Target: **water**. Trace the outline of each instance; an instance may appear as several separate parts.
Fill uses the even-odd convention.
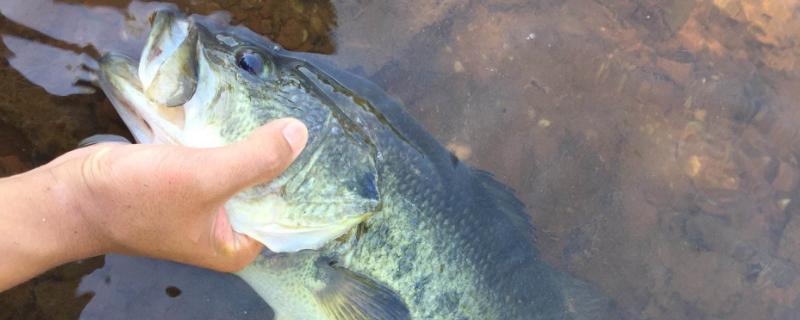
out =
[[[188,12],[207,14],[223,8],[233,19],[291,49],[331,54],[339,66],[368,77],[395,96],[447,147],[466,162],[491,171],[516,190],[535,219],[539,249],[552,265],[598,285],[633,319],[794,319],[800,312],[800,208],[798,204],[799,101],[800,21],[794,17],[800,9],[797,1],[718,0],[714,1],[526,1],[510,0],[460,1],[266,1],[183,1],[177,6]],[[72,148],[78,140],[95,133],[128,134],[102,94],[72,94],[87,90],[72,83],[85,75],[80,66],[108,49],[137,55],[147,30],[148,13],[163,4],[108,0],[68,1],[5,1],[0,4],[3,61],[0,70],[0,174],[9,175],[37,166]],[[193,318],[268,317],[270,310],[237,278],[166,262],[118,256],[108,256],[65,265],[0,295],[0,318]]]

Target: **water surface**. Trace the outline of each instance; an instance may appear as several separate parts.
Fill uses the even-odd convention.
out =
[[[207,14],[224,9],[233,23],[241,23],[291,49],[326,54],[339,66],[371,79],[399,99],[439,140],[464,161],[490,171],[516,190],[536,222],[538,246],[546,260],[561,270],[596,284],[632,319],[795,319],[800,313],[800,208],[798,204],[800,96],[800,22],[798,1],[717,0],[713,1],[576,1],[485,0],[481,1],[243,1],[182,1],[175,5],[185,12]],[[104,51],[118,51],[137,56],[147,31],[149,12],[167,4],[108,0],[86,1],[17,1],[0,2],[0,49],[4,53],[0,73],[0,175],[23,172],[73,148],[78,140],[95,133],[128,134],[101,93],[88,94],[84,66]],[[271,311],[237,278],[167,262],[119,256],[108,256],[70,264],[0,294],[0,318],[264,318]]]

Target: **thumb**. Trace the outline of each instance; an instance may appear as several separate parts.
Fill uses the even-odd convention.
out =
[[[198,183],[210,184],[211,191],[222,196],[228,197],[248,187],[274,179],[282,173],[302,151],[307,141],[308,133],[304,124],[298,120],[290,118],[273,121],[253,131],[249,137],[239,142],[226,146],[214,149],[210,152],[203,152],[199,164],[206,164],[196,174]]]

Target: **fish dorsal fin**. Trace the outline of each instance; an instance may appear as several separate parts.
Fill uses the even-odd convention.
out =
[[[525,210],[525,206],[515,195],[513,189],[498,181],[494,177],[490,172],[474,168],[471,169],[473,177],[483,187],[481,195],[493,200],[492,202],[498,211],[508,218],[515,227],[524,234],[532,237],[534,229],[530,217]]]
[[[409,311],[401,298],[390,289],[366,277],[336,265],[332,260],[321,258],[318,262],[321,280],[327,285],[316,291],[315,297],[329,319],[341,320],[396,319],[410,319]]]

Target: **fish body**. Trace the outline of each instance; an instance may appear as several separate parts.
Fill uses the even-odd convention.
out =
[[[392,99],[371,82],[332,67],[314,55],[289,52],[242,27],[229,26],[201,16],[183,17],[171,11],[157,12],[149,38],[138,64],[129,58],[110,53],[101,60],[100,83],[139,143],[171,143],[197,147],[212,147],[232,143],[246,137],[252,130],[276,118],[293,117],[304,121],[310,132],[306,149],[281,177],[238,194],[225,205],[234,228],[260,241],[269,249],[238,274],[273,308],[278,319],[570,319],[599,318],[609,301],[589,293],[589,287],[552,269],[541,259],[533,242],[533,228],[523,206],[510,190],[485,172],[467,166],[447,151]]]

